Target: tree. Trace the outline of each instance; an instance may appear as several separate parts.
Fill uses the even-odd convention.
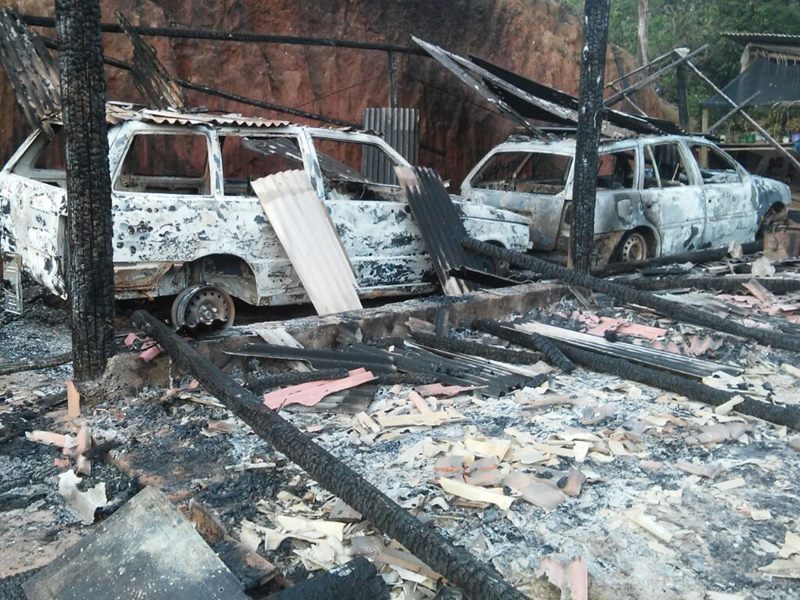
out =
[[[100,377],[115,349],[113,324],[114,312],[114,287],[111,198],[106,121],[105,84],[102,54],[99,0],[56,0],[56,14],[60,45],[60,72],[63,120],[66,136],[66,165],[69,232],[69,292],[71,301],[73,364],[75,379],[84,381]]]

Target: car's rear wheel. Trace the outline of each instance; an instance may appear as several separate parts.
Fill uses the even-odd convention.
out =
[[[619,260],[622,262],[635,262],[645,260],[649,255],[648,243],[646,238],[642,233],[635,231],[627,233],[622,240],[619,247]]]
[[[192,330],[200,328],[222,330],[228,328],[233,324],[235,316],[235,307],[233,299],[229,294],[217,286],[206,284],[200,284],[191,286],[183,290],[174,300],[171,311],[172,324],[177,328],[185,327]]]

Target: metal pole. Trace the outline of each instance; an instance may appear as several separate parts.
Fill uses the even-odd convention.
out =
[[[709,46],[706,44],[699,48],[683,56],[658,70],[641,80],[633,84],[629,87],[613,95],[605,101],[604,106],[609,107],[619,102],[627,96],[639,90],[645,86],[659,78],[662,74],[683,63],[688,63],[690,58],[701,52],[706,50]]]
[[[73,360],[74,377],[80,381],[95,379],[104,372],[107,361],[115,352],[113,321],[114,311],[113,229],[107,136],[105,86],[101,37],[99,0],[56,0],[58,32],[61,41],[60,74],[63,119],[66,136],[66,172],[69,239],[69,292],[71,304]]]
[[[784,148],[759,124],[743,110],[740,110],[742,117],[746,120],[763,135],[770,145],[774,148],[781,154],[800,172],[800,162]],[[729,97],[707,77],[690,61],[686,59],[686,64],[721,97],[733,107],[737,106],[736,102]]]
[[[739,112],[745,107],[757,96],[762,92],[757,91],[727,113],[712,125],[705,130],[704,133],[711,134],[726,121]]]
[[[584,36],[580,80],[580,91],[574,176],[572,222],[570,232],[570,260],[574,268],[583,273],[589,273],[594,239],[596,184],[599,136],[602,122],[603,95],[610,8],[610,0],[586,0],[584,12]]]
[[[391,108],[398,108],[397,72],[398,68],[398,58],[396,52],[388,52],[390,95],[390,104]]]

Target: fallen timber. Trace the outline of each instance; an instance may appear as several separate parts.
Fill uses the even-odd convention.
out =
[[[800,279],[796,279],[773,277],[753,277],[749,275],[733,275],[719,276],[690,275],[686,276],[642,277],[627,280],[623,283],[640,290],[652,291],[689,288],[729,292],[741,290],[744,284],[754,280],[769,291],[776,294],[785,294],[800,291]]]
[[[204,389],[216,397],[230,410],[252,428],[254,432],[302,468],[321,485],[371,521],[378,530],[403,544],[408,550],[434,570],[458,586],[471,597],[484,599],[513,599],[526,597],[505,581],[488,566],[473,558],[466,549],[456,548],[439,533],[414,517],[353,470],[320,446],[277,413],[267,408],[251,393],[239,385],[228,375],[221,371],[157,319],[145,311],[139,310],[132,317],[133,323],[158,342],[178,367],[193,375]],[[554,588],[542,580],[533,580],[534,597],[550,598],[555,596]]]
[[[632,361],[576,347],[559,340],[551,341],[566,355],[567,359],[590,370],[609,374],[685,396],[690,399],[715,406],[719,406],[734,399],[737,394],[718,389],[684,376],[632,362]],[[741,394],[742,401],[734,407],[737,412],[800,431],[800,408],[793,406],[783,406],[752,399]],[[474,326],[484,331],[492,333],[522,347],[534,347],[533,335],[516,329],[512,326],[498,323],[479,322]]]
[[[569,285],[588,288],[608,295],[621,302],[647,307],[673,319],[713,329],[717,331],[753,340],[763,345],[792,351],[800,352],[800,336],[750,327],[692,307],[682,305],[641,290],[581,273],[519,252],[508,250],[470,238],[463,240],[464,247],[490,257],[508,261],[514,265],[540,273],[545,276],[557,279]]]
[[[647,259],[641,261],[613,263],[593,268],[591,273],[597,276],[606,276],[634,272],[641,269],[688,262],[699,263],[721,260],[729,256],[730,250],[726,248],[709,249]],[[763,249],[763,243],[759,241],[743,244],[742,249],[743,255],[755,254]]]

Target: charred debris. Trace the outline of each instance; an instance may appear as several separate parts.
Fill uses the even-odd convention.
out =
[[[0,561],[0,593],[10,597],[459,598],[693,597],[698,598],[791,597],[800,571],[800,536],[794,512],[800,443],[800,236],[790,198],[750,238],[721,228],[705,245],[687,238],[683,251],[618,255],[635,237],[597,235],[602,142],[664,138],[625,150],[647,152],[662,184],[651,145],[674,144],[686,161],[691,147],[680,126],[642,114],[633,94],[673,67],[705,77],[690,60],[705,48],[659,56],[628,88],[615,81],[602,88],[609,2],[588,2],[580,99],[473,57],[465,58],[414,37],[415,47],[133,26],[120,14],[117,26],[59,0],[56,20],[1,12],[2,63],[35,134],[28,145],[43,145],[64,128],[69,159],[65,173],[38,174],[22,151],[12,176],[34,182],[39,240],[48,247],[32,253],[22,225],[25,181],[14,199],[0,195],[3,243],[4,316],[0,322],[0,508],[8,553]],[[420,114],[397,106],[396,56],[403,53],[431,57],[525,130],[524,139],[557,144],[565,130],[575,138],[572,210],[556,216],[570,247],[565,254],[526,251],[538,223],[511,211],[453,196],[436,172],[416,165]],[[387,53],[393,105],[365,117],[373,131],[316,128],[236,115],[212,115],[186,107],[182,88],[233,98],[226,91],[173,78],[141,36],[194,37],[248,43],[314,44]],[[168,255],[150,233],[176,219],[199,239],[214,224],[175,201],[160,218],[135,205],[138,192],[154,203],[165,190],[187,196],[238,196],[232,236],[195,261]],[[130,140],[184,127],[208,136],[207,164],[191,176],[147,176],[125,168]],[[220,140],[295,167],[241,181],[227,180]],[[101,62],[128,70],[151,109],[105,102]],[[315,314],[268,321],[236,317],[243,300],[252,305],[311,304]],[[134,47],[133,64],[101,56],[100,31],[126,34]],[[708,166],[705,145],[676,186],[699,177],[746,177]],[[114,314],[115,299],[139,300],[175,296],[168,320],[157,306]],[[340,127],[353,124],[236,95],[235,100]],[[364,144],[360,170],[327,149],[329,142]],[[259,261],[229,260],[227,249],[260,240],[268,247]],[[47,298],[52,294],[71,298],[71,332],[64,306]],[[125,204],[140,222],[112,223]],[[59,39],[40,36],[25,25],[59,29]],[[628,196],[615,202],[620,214],[633,210]],[[421,296],[401,301],[374,303],[376,297]],[[397,208],[385,215],[364,200]],[[770,199],[781,189],[755,185]],[[612,108],[625,101],[637,115]],[[59,53],[60,75],[48,47]],[[80,69],[85,51],[93,69]]]

